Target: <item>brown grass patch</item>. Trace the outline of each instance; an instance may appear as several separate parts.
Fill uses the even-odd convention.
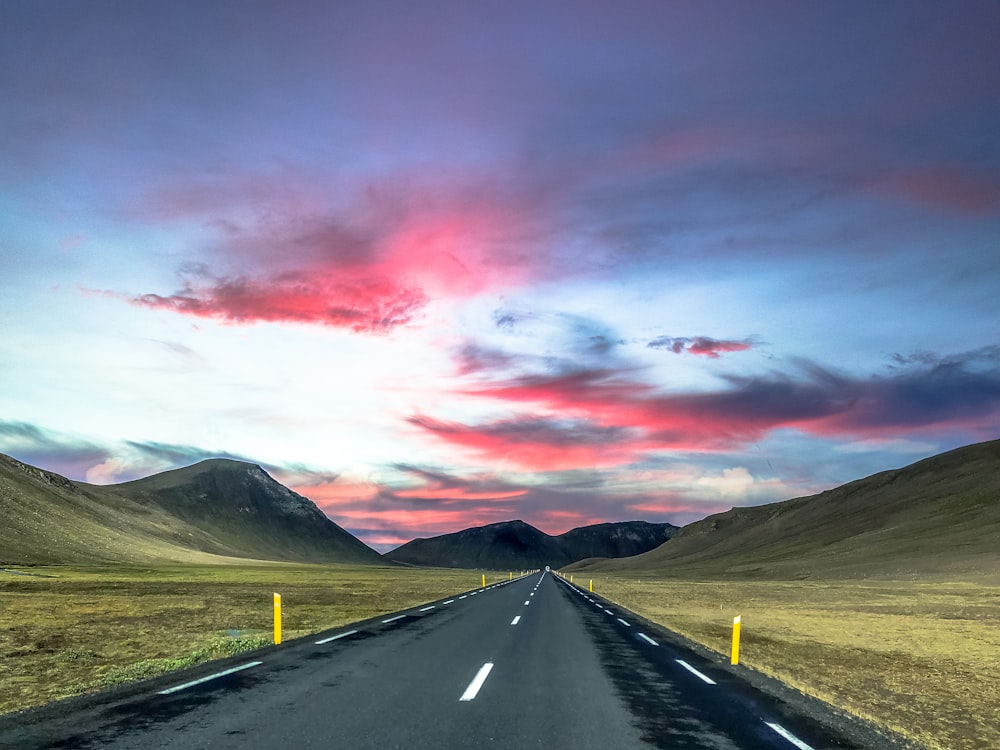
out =
[[[967,582],[851,581],[812,582],[745,582],[689,581],[603,576],[594,582],[595,592],[728,657],[734,615],[743,615],[741,662],[773,676],[805,692],[939,750],[981,750],[1000,747],[1000,586]]]

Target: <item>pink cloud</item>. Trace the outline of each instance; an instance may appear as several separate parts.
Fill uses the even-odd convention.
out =
[[[461,300],[488,290],[505,290],[537,277],[547,257],[530,250],[544,228],[539,225],[541,213],[528,198],[501,188],[481,175],[447,175],[436,177],[400,175],[365,189],[347,190],[353,204],[321,210],[322,201],[305,189],[300,206],[286,198],[273,207],[267,199],[280,190],[265,178],[257,185],[248,179],[234,184],[217,197],[203,185],[193,185],[191,195],[176,187],[150,199],[149,217],[175,220],[195,216],[219,234],[211,250],[217,261],[185,271],[183,287],[173,294],[130,295],[133,304],[241,324],[260,322],[290,322],[337,327],[360,333],[379,333],[412,323],[431,300]]]
[[[821,435],[893,437],[917,429],[937,433],[959,429],[976,432],[994,422],[1000,408],[1000,374],[995,363],[1000,354],[991,348],[884,376],[856,378],[801,361],[790,374],[772,373],[754,377],[728,377],[729,387],[709,392],[665,393],[648,384],[605,369],[582,370],[566,374],[524,376],[467,387],[460,393],[497,400],[581,421],[576,445],[557,429],[514,430],[517,420],[473,427],[432,423],[423,418],[423,425],[440,437],[498,455],[510,442],[515,449],[522,440],[534,453],[527,459],[542,465],[549,453],[558,457],[560,450],[566,450],[566,463],[584,463],[591,454],[599,466],[628,462],[651,450],[715,451],[729,449],[760,439],[773,430],[786,427]]]
[[[269,282],[255,281],[241,278],[221,280],[212,285],[201,287],[189,287],[173,295],[165,296],[146,294],[131,300],[137,305],[205,318],[213,318],[236,324],[265,321],[316,324],[347,329],[359,333],[381,333],[413,321],[428,301],[419,288],[385,277],[375,277],[341,280],[332,275],[306,274],[284,274]]]
[[[751,349],[753,345],[750,340],[721,340],[703,336],[687,337],[675,337],[661,336],[649,342],[647,346],[654,349],[665,349],[677,354],[686,352],[691,354],[705,356],[714,359],[718,359],[721,353],[744,351]]]
[[[529,417],[480,425],[470,425],[431,419],[427,417],[411,417],[409,421],[435,437],[456,446],[471,449],[479,458],[537,471],[560,471],[572,469],[617,466],[630,463],[637,459],[641,448],[618,430],[608,430],[599,425],[569,424]]]
[[[995,171],[950,165],[906,169],[886,173],[869,180],[868,187],[877,192],[902,197],[921,204],[967,215],[993,216],[1000,215],[1000,175]]]

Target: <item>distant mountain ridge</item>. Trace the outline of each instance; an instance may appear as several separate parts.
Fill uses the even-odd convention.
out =
[[[903,468],[879,473],[818,494],[760,506],[735,508],[685,526],[676,536],[655,550],[624,560],[589,561],[572,567],[577,570],[648,571],[680,576],[805,578],[841,577],[845,578],[956,575],[1000,577],[1000,439],[966,446],[919,461]]]
[[[278,483],[257,465],[219,458],[123,484],[103,486],[75,482],[0,453],[0,565],[136,562],[235,562],[239,559],[385,564],[380,555],[331,521],[310,501]]]
[[[557,536],[551,536],[520,520],[496,523],[430,538],[413,540],[387,553],[385,557],[394,561],[414,565],[444,567],[501,569],[531,569],[547,565],[561,567],[590,557],[616,557],[638,554],[660,545],[678,531],[678,527],[665,523],[657,524],[640,521],[600,524],[576,528]]]

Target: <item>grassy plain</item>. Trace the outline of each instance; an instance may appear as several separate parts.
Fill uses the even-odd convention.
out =
[[[273,620],[273,591],[282,594],[284,640],[405,608],[476,587],[481,581],[479,571],[419,569],[340,565],[250,564],[231,566],[205,565],[19,568],[29,576],[0,571],[0,713],[22,709],[67,696],[152,675],[271,643]],[[487,573],[488,582],[508,577],[506,573]]]
[[[653,621],[723,654],[728,662],[733,616],[742,615],[741,662],[810,694],[938,750],[982,750],[1000,747],[1000,587],[995,582],[901,581],[685,581],[643,575],[641,576],[595,576],[594,591]],[[575,575],[578,584],[592,575]]]

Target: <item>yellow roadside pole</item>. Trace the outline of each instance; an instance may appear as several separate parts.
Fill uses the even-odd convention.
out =
[[[592,594],[593,590],[593,581],[594,580],[590,579],[589,584],[589,590]]]
[[[570,583],[573,583],[573,577],[571,574],[570,579]]]
[[[274,623],[274,642],[276,645],[282,643],[282,625],[281,602],[281,595],[274,592],[273,599]]]
[[[482,576],[482,587],[485,588],[486,586],[486,578],[484,573]]]
[[[741,616],[736,616],[733,621],[732,647],[731,656],[731,664],[735,665],[739,664],[740,637],[741,629]]]
[[[512,581],[513,575],[512,577],[512,572],[509,572],[509,581]]]

